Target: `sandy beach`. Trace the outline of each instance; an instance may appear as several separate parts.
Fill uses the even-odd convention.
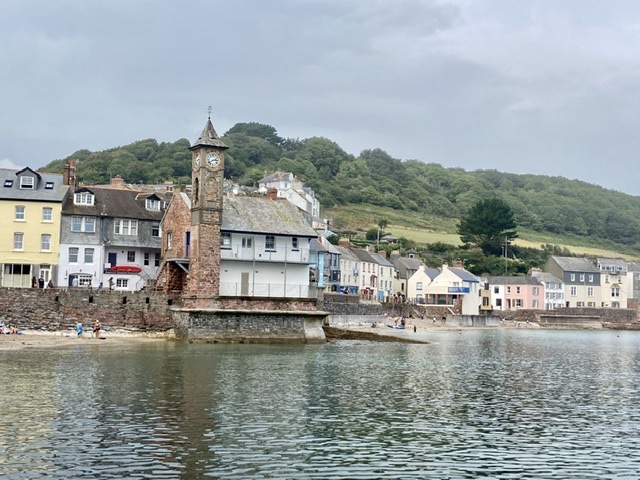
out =
[[[118,331],[102,332],[100,339],[93,338],[91,333],[85,333],[79,338],[75,331],[69,330],[56,332],[25,331],[20,334],[14,334],[8,335],[0,334],[0,351],[7,350],[17,350],[25,348],[53,348],[80,345],[118,345],[135,344],[165,341],[168,339],[173,338],[171,334],[147,334]]]

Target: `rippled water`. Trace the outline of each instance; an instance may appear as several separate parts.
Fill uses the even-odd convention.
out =
[[[632,332],[496,330],[434,333],[432,345],[414,345],[343,342],[317,346],[242,346],[157,344],[128,347],[88,344],[69,349],[0,351],[0,475],[3,479],[74,478],[219,478],[355,479],[414,478],[453,479],[491,478],[500,479],[640,479],[640,333]]]

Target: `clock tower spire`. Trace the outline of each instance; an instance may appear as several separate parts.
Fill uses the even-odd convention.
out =
[[[205,126],[199,137],[190,148],[192,152],[192,184],[191,207],[190,256],[189,272],[185,300],[195,299],[195,306],[205,306],[219,295],[220,279],[220,256],[224,169],[224,153],[227,148],[216,132],[211,121],[211,107],[208,108],[209,117]]]

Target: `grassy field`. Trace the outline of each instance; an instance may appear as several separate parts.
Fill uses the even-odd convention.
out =
[[[385,232],[398,237],[404,237],[419,244],[442,242],[448,244],[457,245],[461,244],[459,236],[455,232],[457,219],[434,217],[428,217],[409,212],[378,208],[380,207],[358,205],[334,208],[324,213],[331,219],[331,229],[339,231],[365,231],[372,228],[377,228],[378,221],[384,217],[388,222]],[[620,258],[627,260],[638,260],[639,256],[631,252],[622,252],[614,246],[610,247],[599,246],[586,237],[574,238],[565,237],[518,229],[519,238],[512,242],[522,247],[539,248],[544,244],[550,244],[565,248],[576,254]]]

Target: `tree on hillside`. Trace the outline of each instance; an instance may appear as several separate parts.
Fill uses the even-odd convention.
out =
[[[485,200],[480,200],[471,208],[467,215],[462,217],[457,227],[457,231],[463,243],[475,245],[479,247],[485,255],[500,255],[502,244],[506,241],[517,238],[516,224],[512,210],[506,202],[498,198],[492,198]]]
[[[274,146],[279,147],[286,141],[277,134],[277,130],[273,126],[256,122],[250,122],[246,123],[237,123],[223,135],[226,136],[236,134],[243,134],[252,137],[256,137],[265,140]]]

